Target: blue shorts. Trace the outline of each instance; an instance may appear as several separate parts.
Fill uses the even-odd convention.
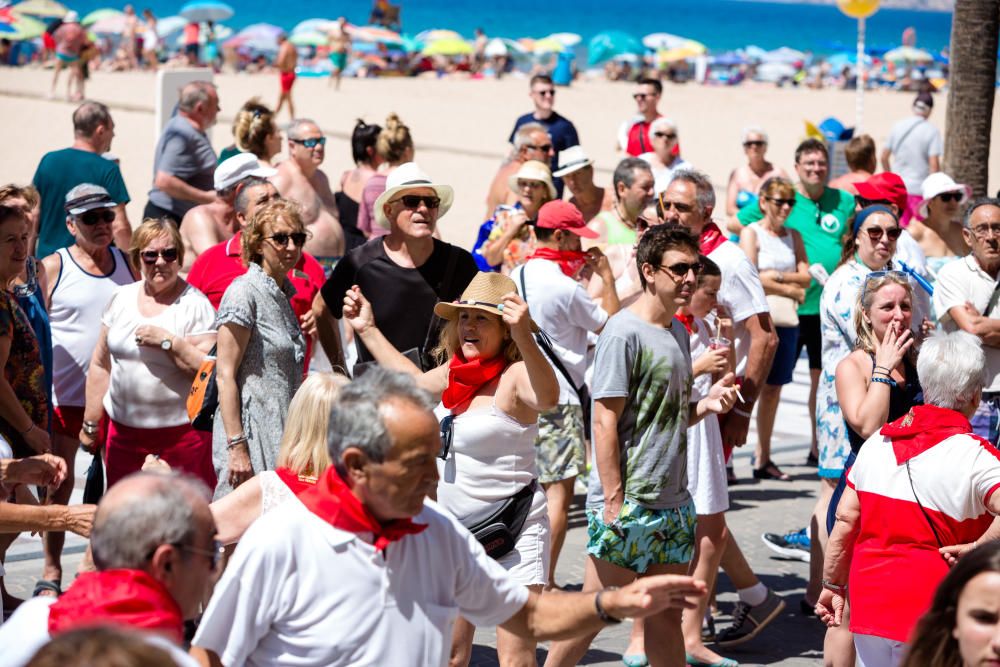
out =
[[[776,327],[779,342],[766,383],[773,386],[780,386],[792,382],[794,368],[797,360],[799,327]]]
[[[696,511],[692,500],[682,507],[666,509],[648,509],[626,498],[617,518],[610,526],[603,522],[603,506],[587,509],[588,533],[587,554],[642,575],[651,565],[688,563],[693,556],[695,544]]]

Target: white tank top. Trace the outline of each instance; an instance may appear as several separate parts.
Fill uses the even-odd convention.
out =
[[[499,503],[515,494],[537,477],[535,442],[538,431],[537,423],[526,425],[519,422],[499,409],[495,403],[489,407],[469,410],[455,417],[453,424],[454,430],[451,449],[446,460],[438,460],[440,479],[437,491],[437,502],[460,520],[484,517]]]
[[[112,246],[113,267],[107,275],[90,274],[81,268],[67,248],[56,250],[61,260],[60,272],[52,291],[49,313],[52,334],[53,356],[53,405],[83,407],[85,403],[86,372],[100,333],[102,314],[115,291],[119,286],[135,282],[125,254]]]
[[[754,228],[756,234],[758,246],[758,254],[757,265],[759,271],[774,270],[781,272],[792,272],[796,270],[795,252],[792,234],[787,228],[783,236],[775,236],[764,228],[759,223],[755,222],[747,226]]]

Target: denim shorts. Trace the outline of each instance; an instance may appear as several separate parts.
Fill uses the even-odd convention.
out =
[[[587,554],[640,574],[644,573],[651,565],[688,563],[693,555],[695,544],[696,511],[692,500],[680,507],[665,509],[648,509],[626,498],[616,520],[610,526],[603,522],[603,506],[587,508],[588,532]]]

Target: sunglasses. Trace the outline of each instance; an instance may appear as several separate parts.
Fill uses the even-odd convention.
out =
[[[160,251],[154,250],[141,251],[140,256],[142,262],[147,265],[154,265],[161,256],[166,264],[172,263],[178,260],[178,252],[177,248],[167,248]]]
[[[943,202],[960,202],[962,198],[962,193],[958,192],[945,192],[947,193],[942,193],[936,196]]]
[[[545,153],[549,153],[553,149],[553,145],[551,144],[539,145],[531,145],[530,148],[541,151]]]
[[[633,98],[637,101],[643,100],[644,99],[648,97],[656,97],[656,95],[654,94],[642,93],[635,93],[634,95],[633,93]]]
[[[440,425],[441,446],[437,457],[446,461],[452,445],[454,433],[454,416],[449,414],[441,420]]]
[[[658,132],[654,132],[654,137],[661,138],[669,140],[673,140],[677,138],[677,134],[675,133]]]
[[[88,211],[78,216],[77,219],[82,223],[89,226],[92,226],[102,222],[107,223],[113,222],[115,218],[115,212],[111,209],[107,208],[105,209]]]
[[[556,92],[555,89],[546,89],[542,90],[538,90],[534,93],[541,96],[554,96]]]
[[[884,234],[889,240],[894,241],[898,239],[902,233],[902,229],[898,227],[887,229],[878,226],[874,226],[864,230],[867,234],[870,240],[874,243],[879,241]]]
[[[785,199],[772,197],[764,197],[768,200],[775,204],[776,206],[781,207],[785,206],[792,207],[795,205],[796,201],[794,198],[789,199]]]
[[[691,263],[678,263],[667,266],[659,266],[656,270],[664,270],[670,274],[676,279],[680,280],[686,277],[688,272],[692,272],[696,278],[700,274],[705,266],[700,262],[695,262]]]
[[[429,209],[436,209],[440,206],[441,200],[438,196],[414,195],[405,195],[395,200],[402,203],[407,209],[416,209],[423,203]]]
[[[295,247],[301,248],[305,243],[308,237],[305,232],[296,232],[290,233],[280,232],[266,238],[273,241],[280,247],[286,247],[290,239]]]
[[[762,140],[750,140],[742,143],[745,148],[754,147],[761,147],[766,146],[766,142]]]
[[[901,282],[907,282],[909,279],[908,275],[904,272],[895,270],[881,270],[868,273],[862,288],[862,295],[867,294],[869,290],[869,286],[871,282],[885,277],[890,276]]]
[[[290,139],[293,143],[297,143],[309,149],[312,149],[318,145],[321,146],[325,146],[326,141],[326,137],[317,137],[319,138],[297,139]]]

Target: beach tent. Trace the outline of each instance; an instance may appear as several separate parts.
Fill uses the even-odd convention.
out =
[[[12,9],[16,13],[33,17],[44,18],[63,18],[69,10],[68,8],[55,0],[25,0],[14,5]]]
[[[588,43],[588,65],[592,66],[606,61],[617,56],[625,54],[642,55],[644,52],[644,48],[638,39],[622,31],[611,30],[601,32],[594,36]]]
[[[104,19],[116,17],[123,17],[124,13],[118,9],[110,8],[101,8],[93,11],[86,15],[80,22],[82,26],[90,26]]]
[[[214,0],[195,0],[184,5],[179,12],[180,15],[192,22],[215,22],[229,20],[235,13],[232,7],[225,3]]]
[[[474,51],[473,47],[463,39],[448,38],[435,40],[423,48],[421,53],[428,56],[437,55],[447,56],[468,55],[472,54]]]

